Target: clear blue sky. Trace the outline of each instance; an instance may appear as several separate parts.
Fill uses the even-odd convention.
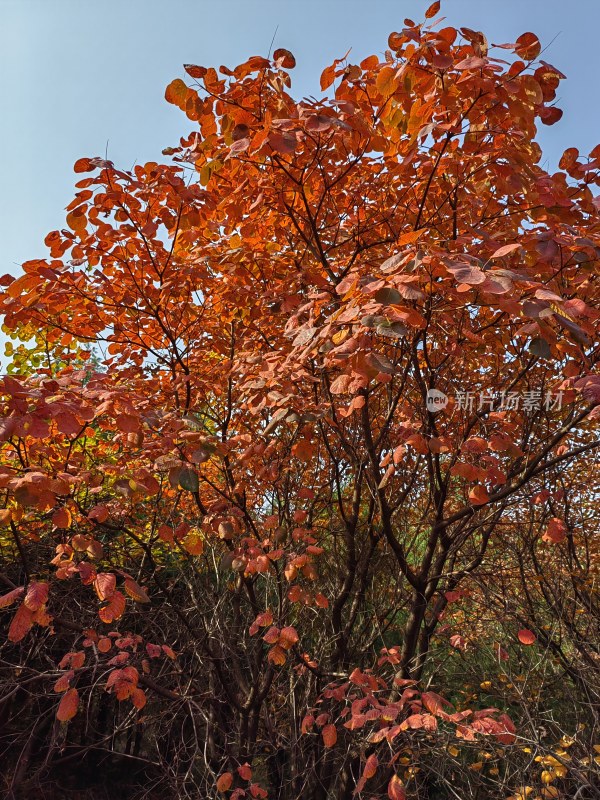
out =
[[[286,0],[7,0],[0,0],[0,104],[3,119],[0,128],[0,274],[17,271],[20,262],[46,255],[43,239],[48,231],[64,226],[64,206],[71,200],[75,176],[71,168],[77,157],[104,155],[108,142],[108,157],[124,169],[136,162],[162,159],[161,150],[189,132],[192,124],[162,97],[168,81],[183,74],[182,63],[234,66],[254,54],[266,55],[276,28],[275,47],[287,47],[297,58],[292,88],[295,95],[319,94],[318,79],[323,67],[352,47],[351,61],[386,50],[388,32],[400,29],[406,16],[420,21],[431,0],[306,0],[302,2]],[[449,24],[484,30],[491,42],[512,42],[524,31],[533,30],[547,48],[542,57],[566,73],[558,103],[566,113],[558,124],[539,133],[549,164],[555,165],[565,147],[576,146],[586,153],[600,141],[600,74],[598,68],[600,1],[586,0],[444,0],[442,10]]]

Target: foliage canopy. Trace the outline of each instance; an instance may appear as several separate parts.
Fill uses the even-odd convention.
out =
[[[320,98],[295,100],[290,93],[294,56],[284,48],[231,69],[185,65],[188,80],[169,83],[165,96],[193,122],[193,132],[163,153],[172,159],[123,171],[99,157],[76,161],[77,193],[67,209],[66,229],[48,234],[49,259],[25,262],[20,278],[3,277],[0,304],[7,330],[33,346],[19,345],[2,384],[0,544],[3,566],[0,714],[8,793],[33,792],[78,759],[95,775],[106,757],[128,796],[310,798],[512,798],[592,797],[596,787],[599,709],[597,483],[595,467],[600,399],[598,304],[600,146],[586,158],[570,147],[553,174],[543,170],[536,126],[560,120],[555,95],[563,74],[543,60],[534,33],[492,48],[483,33],[443,26],[434,2],[423,25],[407,19],[382,57],[336,61],[322,73]]]

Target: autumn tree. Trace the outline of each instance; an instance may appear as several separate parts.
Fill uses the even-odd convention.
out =
[[[554,101],[562,73],[543,60],[535,34],[493,48],[481,32],[407,20],[384,52],[355,64],[338,59],[321,74],[321,99],[292,99],[293,54],[281,49],[228,70],[186,65],[188,79],[171,82],[165,94],[193,123],[192,133],[164,152],[170,163],[147,163],[127,172],[100,158],[81,158],[74,167],[81,176],[63,228],[48,235],[49,259],[25,262],[20,278],[5,277],[0,301],[7,331],[37,337],[38,363],[3,379],[1,550],[6,632],[2,652],[2,707],[8,793],[29,792],[82,757],[95,774],[107,749],[114,769],[140,768],[130,796],[301,798],[445,798],[458,781],[461,797],[592,797],[597,775],[592,748],[598,740],[597,547],[594,537],[599,407],[598,291],[600,146],[584,157],[570,147],[553,174],[542,169],[536,127],[561,119]],[[570,729],[551,730],[556,742],[543,741],[525,703],[464,692],[464,675],[480,670],[484,651],[494,665],[515,670],[535,652],[584,707]],[[577,739],[577,769],[569,773],[569,748]]]

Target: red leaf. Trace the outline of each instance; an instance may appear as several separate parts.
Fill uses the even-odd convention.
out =
[[[542,540],[554,544],[558,544],[563,542],[566,538],[568,529],[564,521],[558,518],[554,517],[550,521],[546,530],[542,537]]]
[[[70,652],[64,655],[59,664],[59,668],[63,669],[69,666],[73,669],[78,669],[85,663],[85,654],[82,650],[76,652]],[[91,633],[91,631],[85,631],[85,633]]]
[[[264,641],[269,644],[273,644],[277,642],[279,638],[280,631],[276,626],[272,626],[265,634],[263,637]]]
[[[62,697],[57,710],[56,717],[59,721],[64,722],[68,721],[76,715],[78,707],[79,697],[78,692],[76,688],[71,688]]]
[[[561,119],[563,115],[563,110],[555,106],[550,106],[548,107],[542,107],[539,111],[539,115],[541,120],[543,124],[548,125],[553,125]]]
[[[522,629],[518,631],[517,637],[519,641],[524,645],[529,646],[534,644],[537,638],[535,634],[531,631],[527,629]]]
[[[109,510],[104,504],[100,504],[95,506],[89,511],[88,515],[88,519],[98,521],[96,522],[102,523],[108,519],[109,515]]]
[[[466,265],[457,265],[448,267],[448,269],[454,276],[456,280],[460,283],[471,285],[477,285],[486,282],[486,274],[479,268],[464,264]]]
[[[495,738],[500,742],[508,745],[513,743],[516,739],[515,732],[516,734],[516,727],[508,715],[504,713],[498,716],[498,723],[504,726],[505,732],[495,733]]]
[[[165,655],[172,660],[176,660],[176,654],[170,646],[162,644],[161,647],[162,650]]]
[[[129,414],[121,414],[116,417],[115,421],[117,428],[123,432],[130,433],[137,432],[140,427],[140,420],[136,416]]]

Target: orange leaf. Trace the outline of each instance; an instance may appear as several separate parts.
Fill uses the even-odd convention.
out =
[[[119,591],[115,591],[108,604],[99,610],[99,616],[101,620],[107,624],[109,624],[121,617],[125,610],[125,596]]]
[[[13,618],[8,633],[8,639],[12,642],[17,642],[22,640],[32,627],[33,623],[33,612],[23,603],[18,609]]]
[[[191,555],[196,556],[202,555],[204,548],[204,541],[199,531],[193,529],[193,530],[188,533],[181,543],[183,548]]]
[[[180,108],[185,105],[187,99],[188,91],[189,91],[187,85],[180,79],[174,79],[167,87],[165,91],[165,98],[168,102],[178,106]]]
[[[285,69],[291,69],[296,66],[296,62],[295,58],[292,53],[288,50],[283,48],[278,48],[273,54],[273,60],[280,62],[281,66]]]
[[[537,36],[533,33],[527,32],[518,37],[515,48],[515,52],[522,60],[529,61],[535,59],[540,53],[541,49],[541,45]]]
[[[308,733],[314,724],[315,720],[313,715],[309,714],[304,717],[301,724],[301,730],[302,734]]]
[[[367,758],[363,772],[363,776],[365,779],[369,779],[373,777],[376,773],[378,766],[378,758],[376,754],[372,754]]]
[[[282,647],[286,649],[290,648],[299,641],[299,637],[294,627],[289,626],[283,628],[280,633],[279,638],[279,642]]]
[[[116,586],[116,576],[112,573],[98,573],[94,582],[94,588],[100,600],[106,600],[114,594]]]
[[[5,608],[9,606],[17,600],[24,592],[24,587],[17,587],[4,595],[0,596],[0,609]]]
[[[469,493],[469,501],[474,505],[483,505],[489,501],[489,495],[485,487],[481,485],[475,485]]]
[[[434,692],[423,692],[421,697],[424,707],[431,713],[437,715],[443,712],[443,707],[449,703],[442,698],[442,697]]]
[[[78,707],[79,697],[78,692],[76,688],[71,688],[62,697],[57,710],[56,717],[59,721],[64,722],[68,721],[76,715]]]
[[[411,231],[401,235],[397,241],[397,245],[401,246],[414,243],[425,233],[425,229],[423,228],[416,231]]]
[[[281,667],[286,661],[286,654],[284,649],[279,645],[275,645],[268,651],[268,659],[273,663]]]
[[[86,158],[80,158],[75,162],[74,167],[74,171],[77,173],[81,173],[91,171],[93,167],[90,162],[90,159]]]
[[[36,611],[42,607],[46,602],[48,598],[48,594],[49,586],[47,582],[31,582],[28,587],[27,593],[24,600],[24,605],[32,611]]]
[[[55,528],[60,528],[65,529],[70,527],[72,519],[71,514],[67,508],[61,507],[55,511],[52,517],[52,522]]]
[[[70,687],[70,682],[75,674],[74,670],[69,670],[62,675],[55,683],[53,687],[55,692],[61,693],[67,691]]]
[[[388,785],[387,793],[390,800],[406,800],[406,793],[403,785],[400,779],[397,775],[393,775]]]
[[[440,0],[436,0],[436,2],[432,3],[428,8],[425,13],[425,18],[428,19],[432,18],[439,12],[441,4]]]
[[[331,86],[335,78],[336,66],[335,64],[326,68],[322,73],[320,79],[320,87],[322,91],[324,91]]]
[[[518,243],[512,243],[503,246],[496,250],[490,258],[498,258],[506,255],[517,250],[522,246]]]
[[[140,603],[149,603],[150,600],[145,590],[141,587],[131,578],[126,578],[124,582],[124,587],[127,594],[134,600]]]
[[[187,73],[192,77],[196,79],[200,79],[204,77],[207,72],[206,68],[201,66],[189,64],[184,64],[184,68]]]
[[[229,772],[224,772],[218,779],[216,783],[217,790],[223,793],[229,790],[233,782],[233,775]]]
[[[334,724],[329,724],[324,726],[322,730],[322,736],[324,744],[326,748],[332,748],[336,744],[337,740],[337,730]]]
[[[132,703],[136,709],[140,710],[146,705],[147,699],[145,692],[141,689],[137,688],[132,691],[131,698]]]

